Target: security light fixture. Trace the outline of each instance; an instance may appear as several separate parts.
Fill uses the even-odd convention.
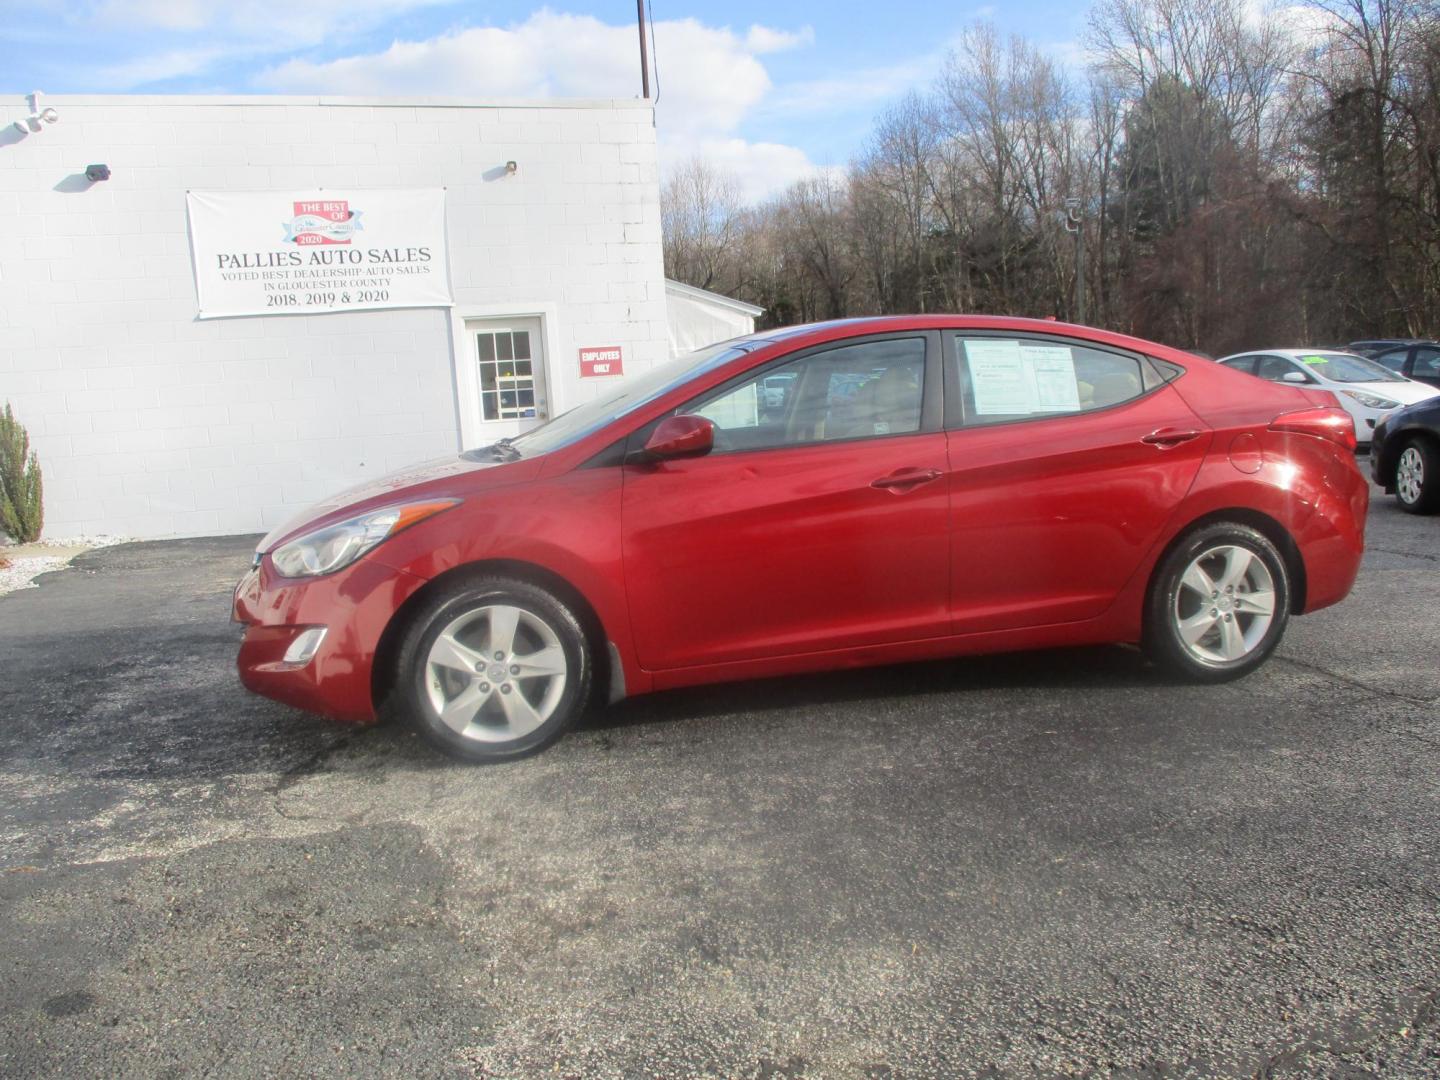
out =
[[[59,112],[53,107],[41,107],[42,92],[37,90],[28,95],[31,109],[31,114],[21,120],[15,121],[13,125],[17,131],[24,135],[42,130],[43,125],[56,123],[59,119]]]
[[[107,164],[93,164],[86,167],[85,174],[86,179],[92,183],[97,182],[106,181],[111,178],[111,171]]]
[[[512,175],[516,173],[518,169],[517,161],[510,160],[505,163],[505,171],[507,175]]]

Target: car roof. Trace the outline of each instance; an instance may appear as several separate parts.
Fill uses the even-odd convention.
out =
[[[1424,344],[1436,344],[1435,339],[1421,338],[1377,338],[1373,339],[1358,339],[1350,343],[1351,346],[1376,346],[1397,347]]]
[[[824,343],[846,337],[909,331],[984,331],[1039,334],[1081,340],[1174,361],[1195,362],[1195,354],[1182,349],[1099,328],[1059,321],[1052,318],[947,313],[943,314],[871,316],[830,320],[764,330],[732,340],[729,344],[751,351],[781,344],[803,346]]]
[[[1295,348],[1291,347],[1256,349],[1248,350],[1222,358],[1226,360],[1249,356],[1272,355],[1278,355],[1293,359],[1303,356],[1322,354],[1357,355],[1342,347],[1313,346],[1311,347]]]

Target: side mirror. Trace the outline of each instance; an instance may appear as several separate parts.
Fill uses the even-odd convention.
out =
[[[644,447],[646,454],[655,459],[667,459],[702,456],[713,450],[715,426],[712,421],[704,417],[692,415],[677,415],[665,418],[653,432]]]
[[[1287,371],[1281,377],[1281,381],[1286,383],[1305,384],[1311,381],[1304,373],[1297,371]]]

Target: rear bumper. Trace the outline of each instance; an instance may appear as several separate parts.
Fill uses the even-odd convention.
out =
[[[1344,467],[1331,474],[1331,481],[1314,493],[1313,512],[1297,531],[1295,539],[1305,565],[1307,586],[1305,612],[1314,611],[1337,603],[1348,595],[1358,574],[1364,551],[1364,532],[1370,496],[1369,486],[1357,463],[1346,462]]]
[[[236,663],[241,681],[248,690],[292,706],[348,723],[370,723],[376,718],[372,689],[373,662],[382,636],[398,608],[425,583],[423,579],[364,559],[335,575],[305,580],[278,578],[266,562],[249,572],[236,586],[232,618],[246,627]],[[303,664],[286,663],[285,652],[302,632],[318,625],[328,629],[315,656]]]

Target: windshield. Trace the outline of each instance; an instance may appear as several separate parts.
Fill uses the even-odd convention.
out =
[[[1322,378],[1341,383],[1382,382],[1405,382],[1405,378],[1372,361],[1354,355],[1342,353],[1308,353],[1299,355],[1300,362]]]
[[[714,345],[676,358],[628,380],[602,396],[578,406],[511,440],[514,449],[527,457],[547,453],[571,444],[667,393],[672,389],[753,350],[760,342],[753,339],[740,338]]]

